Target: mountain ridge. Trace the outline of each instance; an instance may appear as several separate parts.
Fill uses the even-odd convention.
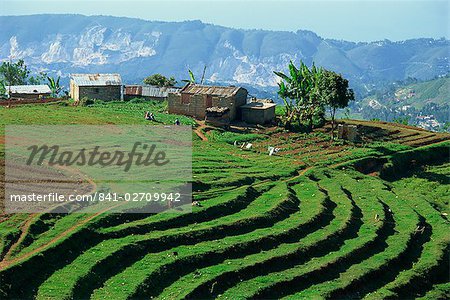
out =
[[[185,79],[188,67],[198,74],[207,66],[207,80],[213,82],[246,84],[270,89],[278,82],[273,70],[285,70],[290,59],[297,62],[301,59],[309,65],[313,63],[343,73],[360,93],[373,89],[378,82],[398,80],[413,77],[423,80],[448,73],[449,67],[448,49],[450,41],[446,39],[421,38],[397,41],[352,42],[321,37],[309,30],[285,31],[275,31],[255,29],[237,29],[195,21],[168,22],[164,21],[154,21],[125,17],[72,15],[68,14],[40,14],[23,16],[0,16],[0,22],[4,29],[0,34],[0,59],[4,60],[9,57],[22,58],[34,69],[57,73],[64,77],[73,72],[117,72],[122,74],[125,82],[138,82],[148,74],[161,73]]]

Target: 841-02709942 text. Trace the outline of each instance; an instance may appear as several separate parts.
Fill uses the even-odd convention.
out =
[[[67,195],[55,193],[41,194],[31,193],[33,194],[21,194],[10,195],[9,200],[12,202],[75,202],[73,201],[82,202],[115,202],[119,201],[136,202],[148,202],[152,201],[157,202],[163,202],[167,201],[174,202],[180,202],[181,194],[179,193],[150,192],[146,193],[145,192],[135,193],[125,193],[121,194],[117,193],[109,193],[95,192],[95,193],[84,195]]]

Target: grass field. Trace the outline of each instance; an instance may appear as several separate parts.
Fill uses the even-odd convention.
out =
[[[20,214],[0,216],[0,298],[5,299],[250,299],[362,299],[444,299],[449,297],[449,184],[450,168],[449,157],[450,135],[433,133],[416,128],[395,124],[346,120],[364,127],[364,143],[358,144],[330,140],[329,125],[308,134],[287,132],[279,128],[233,128],[229,131],[208,127],[197,128],[208,140],[203,140],[193,131],[193,163],[194,199],[202,205],[192,207],[192,213],[184,214],[163,213],[155,214]],[[10,107],[0,107],[0,129],[2,137],[5,124],[154,124],[143,119],[145,110],[154,112],[160,124],[172,124],[177,116],[183,124],[198,126],[191,118],[165,114],[165,103],[132,101],[128,103],[98,103],[88,107],[74,107],[64,103]],[[234,146],[234,142],[252,142],[253,149],[246,151]],[[268,146],[281,148],[277,156],[267,156]],[[4,160],[3,136],[0,140],[0,162]]]

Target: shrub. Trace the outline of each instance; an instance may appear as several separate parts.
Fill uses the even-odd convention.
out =
[[[78,101],[78,105],[81,106],[85,107],[86,106],[90,106],[94,104],[96,102],[92,99],[90,99],[86,97],[84,97]]]
[[[145,103],[149,101],[144,99],[145,98],[141,98],[135,97],[137,98],[133,98],[127,102],[132,103]]]

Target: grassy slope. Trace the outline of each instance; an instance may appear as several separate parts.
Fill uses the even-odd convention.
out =
[[[366,141],[362,146],[331,142],[328,133],[317,131],[310,135],[271,131],[264,134],[223,132],[219,130],[207,132],[209,143],[194,139],[193,169],[195,179],[207,187],[194,193],[194,198],[202,203],[202,207],[193,207],[193,214],[125,215],[100,215],[63,238],[57,239],[69,227],[80,222],[83,216],[34,215],[22,241],[10,256],[20,259],[35,249],[42,249],[39,254],[24,258],[0,273],[1,279],[11,287],[1,286],[5,296],[23,298],[38,296],[44,299],[104,297],[125,298],[130,296],[172,298],[192,297],[201,298],[217,297],[222,293],[235,297],[266,296],[270,297],[355,296],[355,282],[376,278],[363,292],[373,298],[407,295],[433,295],[445,289],[445,281],[433,279],[415,289],[410,289],[422,274],[434,279],[433,274],[439,274],[449,241],[444,229],[449,224],[440,214],[448,212],[448,164],[413,171],[406,177],[391,183],[350,171],[332,171],[318,167],[334,167],[359,158],[390,155],[422,145],[448,139],[445,135],[436,136],[410,127],[392,127],[386,123],[363,122],[381,129],[371,133],[373,141],[388,136],[385,142]],[[162,123],[171,124],[177,116],[164,114],[164,103],[121,103],[117,102],[82,108],[58,104],[0,108],[0,125],[13,124],[152,124],[142,118],[145,110],[151,110]],[[27,214],[14,215],[0,223],[0,253],[5,252],[21,233],[20,227],[30,218]],[[431,229],[431,240],[419,239],[417,243],[411,243],[419,216],[423,216]],[[232,146],[234,141],[253,141],[253,151],[244,151]],[[267,157],[267,146],[281,147],[280,156]],[[394,264],[398,265],[390,276],[377,274]],[[386,222],[387,206],[393,214],[392,223]],[[195,124],[190,118],[179,117],[183,124]],[[372,224],[374,214],[381,216],[381,222]],[[397,233],[387,230],[395,223]],[[415,190],[414,198],[407,195],[410,190]],[[26,291],[19,287],[28,284]]]
[[[425,104],[430,103],[445,104],[450,102],[450,95],[449,90],[450,82],[450,78],[446,77],[442,78],[439,78],[428,81],[416,83],[401,87],[395,90],[401,100],[400,102],[396,102],[391,99],[388,103],[381,101],[375,96],[371,96],[361,100],[361,105],[368,105],[370,100],[376,100],[389,107],[399,107],[407,105],[411,105],[417,109],[421,109]],[[414,91],[415,95],[409,98],[405,97],[410,91]]]

